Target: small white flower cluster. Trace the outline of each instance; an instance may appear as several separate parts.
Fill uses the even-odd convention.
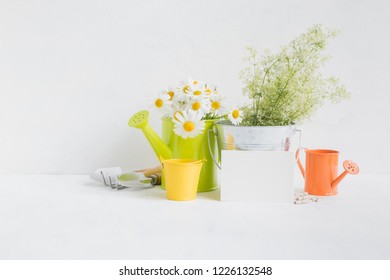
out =
[[[242,113],[239,109],[235,107],[229,110],[223,96],[217,90],[216,86],[209,86],[208,84],[192,79],[188,79],[179,83],[178,87],[170,87],[157,95],[154,100],[154,107],[161,112],[164,117],[172,118],[174,125],[174,130],[176,134],[184,138],[190,137],[194,137],[202,133],[205,125],[204,120],[219,119],[227,116],[232,123],[236,125],[240,123],[242,119]]]

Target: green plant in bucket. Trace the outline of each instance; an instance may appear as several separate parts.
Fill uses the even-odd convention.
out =
[[[315,111],[327,101],[338,102],[350,95],[342,84],[334,77],[323,77],[319,70],[328,58],[322,54],[328,43],[328,40],[336,36],[337,32],[324,28],[320,25],[315,25],[307,31],[282,48],[278,53],[272,53],[267,50],[261,57],[254,48],[248,48],[250,55],[246,58],[247,66],[241,73],[241,77],[244,83],[243,93],[252,101],[242,108],[243,117],[241,125],[246,126],[284,126],[299,122],[312,116]]]

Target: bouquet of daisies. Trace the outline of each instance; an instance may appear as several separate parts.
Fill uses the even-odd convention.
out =
[[[192,79],[180,82],[178,86],[168,88],[157,95],[154,100],[154,107],[165,117],[171,118],[174,123],[174,132],[183,138],[194,137],[202,133],[205,125],[205,120],[211,120],[227,118],[235,125],[239,124],[242,119],[242,113],[237,107],[228,108],[224,98],[218,91],[216,86],[209,86],[208,84]]]

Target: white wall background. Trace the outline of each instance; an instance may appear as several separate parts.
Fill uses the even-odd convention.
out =
[[[324,71],[340,78],[352,93],[352,98],[338,105],[330,105],[321,109],[314,118],[302,125],[304,146],[340,149],[341,157],[356,160],[364,173],[390,173],[390,104],[389,81],[390,73],[389,2],[385,0],[342,0],[320,1],[302,0],[280,1],[250,0],[246,1],[200,0],[193,1],[173,0],[159,1],[93,0],[49,1],[0,0],[0,173],[11,174],[26,173],[73,174],[86,174],[99,167],[114,166],[144,167],[158,163],[140,131],[127,127],[127,119],[140,109],[149,108],[151,99],[159,90],[190,76],[205,81],[218,84],[220,89],[233,104],[243,102],[238,74],[243,66],[242,58],[246,55],[245,46],[252,45],[259,49],[275,48],[286,43],[316,23],[339,29],[342,33],[331,42],[328,52],[332,57]],[[150,125],[160,131],[159,117],[155,113]]]

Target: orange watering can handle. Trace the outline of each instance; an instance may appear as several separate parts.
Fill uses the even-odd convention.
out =
[[[303,177],[305,178],[305,171],[300,160],[299,153],[300,155],[300,150],[306,150],[306,148],[298,148],[296,152],[295,156],[297,163],[298,166],[301,172]]]

